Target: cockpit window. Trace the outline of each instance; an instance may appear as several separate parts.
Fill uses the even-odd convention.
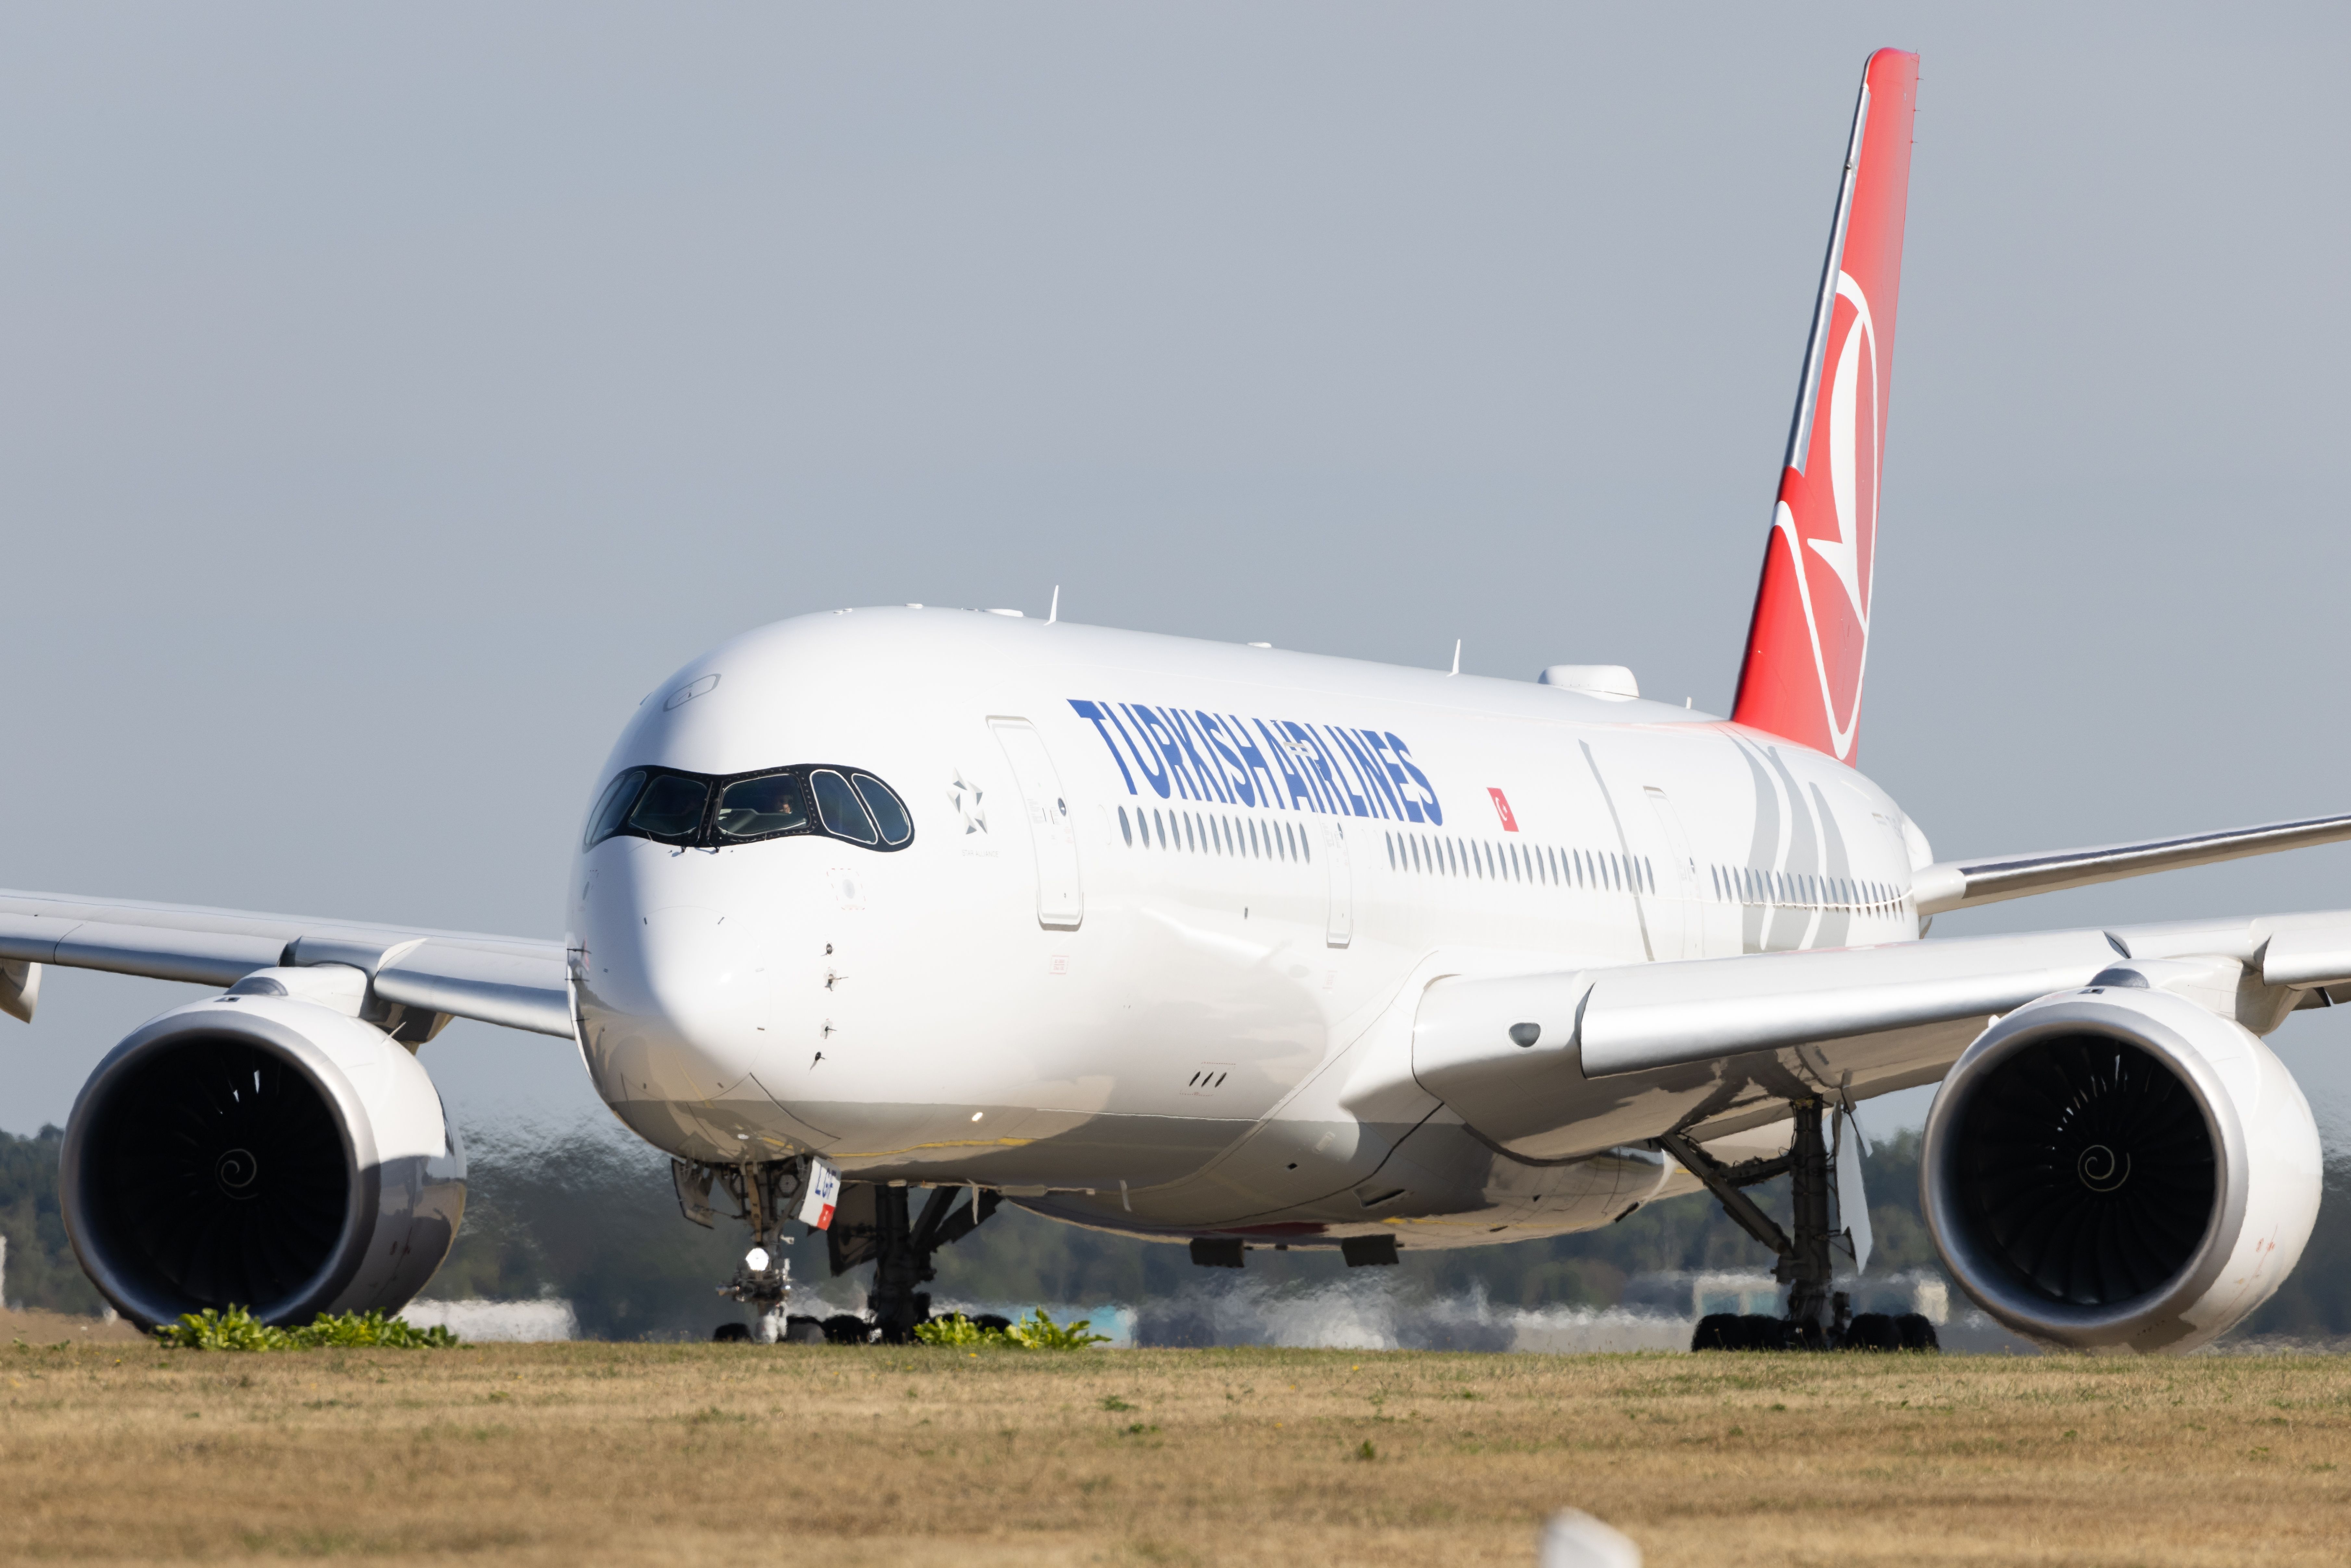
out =
[[[582,848],[590,847],[619,831],[646,779],[649,770],[643,768],[626,769],[614,779],[590,815]]]
[[[720,778],[647,766],[626,769],[609,784],[590,816],[584,848],[617,835],[643,837],[676,845],[713,850],[778,837],[820,834],[885,852],[907,846],[914,837],[914,822],[901,798],[877,776],[851,768],[795,766]]]
[[[903,805],[886,785],[872,775],[861,772],[852,776],[855,789],[868,809],[885,843],[893,847],[905,843],[912,836],[912,824]]]
[[[703,807],[709,792],[708,781],[695,776],[664,772],[653,779],[626,821],[629,827],[652,837],[669,839],[694,836],[702,824]]]
[[[778,773],[738,780],[724,787],[720,793],[715,822],[718,841],[738,841],[802,830],[809,826],[799,780],[791,773]]]
[[[844,776],[831,769],[818,769],[811,773],[810,781],[819,811],[827,831],[837,837],[869,845],[878,842],[880,837],[862,804]]]

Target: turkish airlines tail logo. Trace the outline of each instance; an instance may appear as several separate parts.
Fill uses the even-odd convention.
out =
[[[1855,758],[1870,621],[1881,460],[1886,429],[1917,71],[1916,55],[1880,49],[1865,68],[1734,711],[1734,719],[1851,762]]]

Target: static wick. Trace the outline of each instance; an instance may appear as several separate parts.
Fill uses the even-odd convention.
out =
[[[1449,675],[1458,675],[1459,672],[1461,647],[1461,640],[1458,639],[1454,652],[1451,668],[1448,672]]]
[[[1059,585],[1056,585],[1052,591],[1050,606],[1049,611],[1048,624],[1056,623],[1058,616]]]

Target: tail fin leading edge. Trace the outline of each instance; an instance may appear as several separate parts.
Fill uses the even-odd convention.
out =
[[[1870,56],[1865,72],[1733,714],[1735,720],[1851,762],[1855,759],[1869,624],[1881,459],[1887,411],[1918,65],[1915,55],[1885,48]]]

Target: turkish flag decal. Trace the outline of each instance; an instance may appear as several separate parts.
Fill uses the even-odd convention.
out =
[[[1514,833],[1519,831],[1513,813],[1503,791],[1498,788],[1489,787],[1488,791],[1491,799],[1504,831]]]

